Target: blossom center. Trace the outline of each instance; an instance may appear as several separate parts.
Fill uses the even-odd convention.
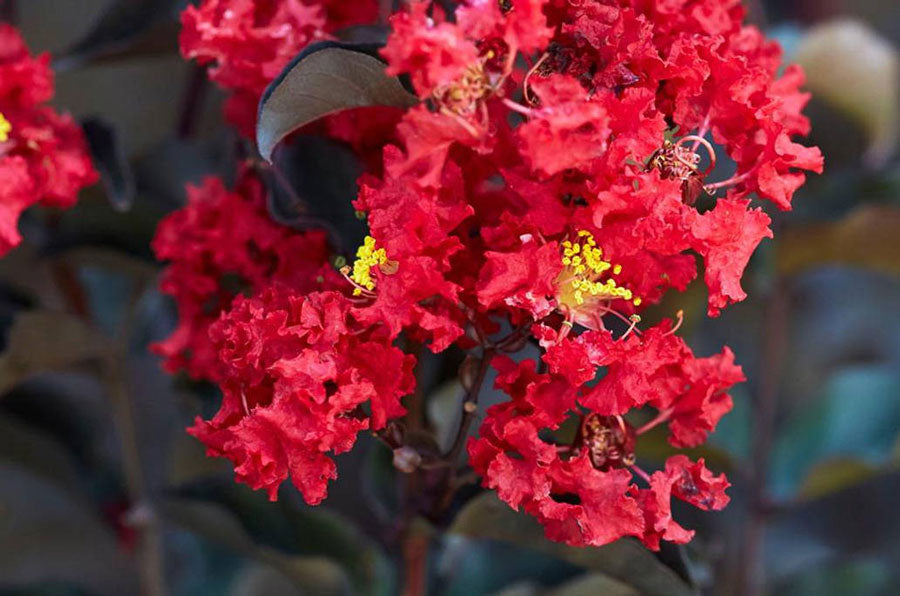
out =
[[[564,267],[557,280],[557,299],[560,305],[572,313],[591,310],[616,299],[632,301],[635,306],[640,305],[641,299],[634,296],[631,290],[617,283],[614,277],[622,272],[622,266],[603,259],[603,252],[590,232],[583,230],[578,232],[576,241],[565,240],[562,244],[563,250],[561,261]]]
[[[584,418],[581,425],[578,440],[581,448],[585,450],[593,466],[598,470],[606,471],[612,468],[618,468],[630,466],[635,463],[635,452],[636,434],[634,428],[630,425],[620,416],[603,416],[591,413]]]
[[[688,135],[675,142],[666,140],[661,148],[656,151],[650,158],[647,164],[647,169],[659,169],[662,179],[672,179],[681,181],[683,201],[687,204],[692,205],[704,190],[704,179],[715,166],[716,160],[715,152],[711,144],[700,136]],[[707,151],[711,162],[704,172],[700,171],[701,156],[697,152],[697,148],[702,145]],[[688,147],[683,144],[692,140],[692,146]]]
[[[444,109],[456,115],[465,116],[475,114],[482,102],[490,96],[494,89],[485,70],[483,62],[480,61],[467,67],[460,79],[450,84],[440,87],[434,91],[435,101]],[[484,58],[488,60],[494,57],[493,51],[488,51]]]
[[[352,268],[348,266],[341,268],[341,273],[354,285],[353,296],[359,296],[364,294],[371,295],[375,288],[376,284],[371,271],[373,267],[377,267],[382,273],[389,275],[396,272],[398,265],[396,261],[388,260],[385,248],[376,248],[376,240],[371,236],[366,236],[362,245],[358,248]]]

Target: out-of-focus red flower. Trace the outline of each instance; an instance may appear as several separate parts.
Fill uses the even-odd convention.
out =
[[[69,115],[61,115],[45,104],[53,95],[53,77],[48,54],[32,57],[18,31],[10,25],[0,24],[0,175],[4,181],[0,194],[0,257],[19,244],[18,219],[23,211],[34,204],[68,209],[76,202],[79,190],[98,181],[98,175],[93,167],[81,129]]]
[[[275,281],[290,283],[299,290],[308,291],[319,288],[332,273],[326,264],[329,252],[325,233],[321,231],[297,232],[272,222],[266,210],[263,183],[248,169],[241,174],[235,191],[229,191],[218,178],[208,178],[200,187],[188,187],[188,204],[160,221],[152,246],[158,260],[169,262],[161,282],[161,290],[174,298],[178,311],[178,326],[166,340],[154,345],[154,351],[164,357],[165,368],[170,372],[185,371],[193,378],[217,381],[220,377],[216,350],[209,340],[209,327],[231,303],[236,295],[244,293],[254,294]]]

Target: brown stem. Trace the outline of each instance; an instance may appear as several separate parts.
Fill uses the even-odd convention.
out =
[[[464,446],[469,430],[477,412],[477,407],[482,385],[494,352],[494,348],[487,348],[482,351],[481,358],[475,379],[462,404],[463,409],[461,421],[453,444],[444,459],[452,464],[456,461]]]
[[[427,589],[427,567],[429,540],[428,535],[411,527],[405,538],[403,548],[404,566],[404,583],[403,596],[425,596]]]
[[[130,522],[136,529],[138,538],[136,553],[140,578],[141,592],[142,596],[164,596],[166,592],[164,578],[162,554],[163,548],[161,534],[157,518],[148,504],[147,489],[143,471],[137,433],[136,416],[124,376],[123,363],[124,346],[120,346],[108,356],[105,364],[107,381],[113,406],[114,419],[122,445],[124,472],[131,505]]]
[[[767,306],[762,342],[762,358],[759,375],[758,393],[754,402],[753,419],[752,466],[750,474],[750,499],[744,534],[742,559],[740,569],[739,593],[745,596],[754,596],[763,593],[765,578],[762,558],[765,526],[771,513],[771,507],[766,494],[766,479],[768,475],[776,414],[779,382],[788,342],[788,294],[785,280],[777,277]]]
[[[424,351],[424,344],[414,342],[410,341],[406,352],[416,355],[416,365],[414,373],[416,380],[416,387],[408,403],[406,419],[406,427],[410,430],[417,430],[425,428],[427,425],[423,387],[424,379],[423,377],[424,369],[422,358]]]
[[[204,102],[208,87],[206,69],[196,65],[192,65],[191,73],[183,95],[177,133],[179,138],[183,139],[191,137],[195,131],[197,120]]]

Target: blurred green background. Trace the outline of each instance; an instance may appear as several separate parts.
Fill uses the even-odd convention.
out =
[[[182,431],[194,417],[215,411],[215,389],[164,375],[146,347],[167,334],[175,322],[171,304],[155,290],[160,267],[150,256],[149,243],[159,218],[183,203],[183,184],[210,174],[233,175],[236,139],[221,123],[221,95],[177,51],[179,0],[6,0],[0,3],[35,50],[52,52],[58,68],[56,105],[81,119],[99,118],[117,142],[107,144],[110,185],[91,188],[70,212],[29,211],[21,224],[28,241],[0,263],[0,594],[394,594],[404,584],[396,569],[402,557],[393,528],[400,479],[385,448],[367,439],[339,462],[341,475],[324,507],[307,508],[292,487],[285,487],[277,504],[234,483],[228,463],[204,457],[202,446]],[[735,390],[735,408],[699,455],[730,476],[733,503],[719,515],[675,509],[684,525],[699,530],[693,543],[653,554],[626,540],[600,549],[575,550],[546,542],[537,526],[501,505],[489,494],[476,495],[443,523],[420,522],[414,530],[429,547],[429,585],[431,594],[577,595],[582,594],[900,594],[900,163],[900,3],[881,0],[770,0],[749,2],[750,20],[784,45],[789,60],[804,64],[815,98],[807,111],[813,121],[812,140],[826,155],[826,175],[812,178],[796,196],[792,214],[773,213],[776,238],[762,245],[744,280],[750,298],[713,320],[706,319],[701,287],[672,298],[661,311],[685,310],[685,339],[703,356],[730,344],[750,379]],[[432,392],[429,408],[436,425],[458,401],[458,388],[444,386]],[[638,457],[654,463],[670,453],[661,435],[641,443]]]

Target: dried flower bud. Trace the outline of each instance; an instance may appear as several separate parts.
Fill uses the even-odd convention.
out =
[[[478,370],[482,362],[481,358],[470,354],[464,360],[459,369],[459,378],[463,387],[467,392],[471,391],[476,381],[478,374]]]
[[[421,455],[414,449],[408,446],[404,446],[393,450],[393,466],[400,471],[404,473],[412,473],[421,465],[422,459]]]

